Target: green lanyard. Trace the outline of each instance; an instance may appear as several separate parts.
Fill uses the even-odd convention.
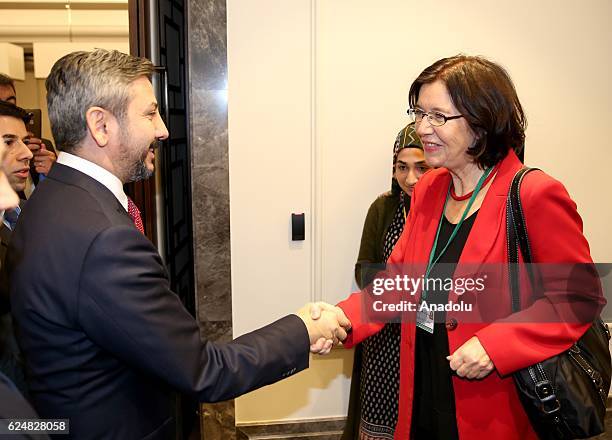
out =
[[[474,202],[476,197],[487,178],[493,169],[492,167],[486,170],[479,180],[464,212],[459,222],[456,224],[454,229],[446,244],[436,258],[435,253],[437,246],[442,223],[449,197],[452,180],[448,189],[444,205],[437,230],[433,246],[430,252],[429,260],[425,276],[425,281],[427,280],[433,267],[439,260],[457,234],[459,230]],[[427,296],[427,291],[423,290],[421,297],[424,300]]]

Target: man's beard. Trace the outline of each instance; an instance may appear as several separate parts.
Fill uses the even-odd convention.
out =
[[[146,159],[149,152],[149,148],[146,149],[139,158],[134,158],[133,155],[127,146],[133,137],[130,134],[128,129],[124,129],[121,134],[121,143],[123,147],[123,152],[121,160],[125,165],[125,170],[124,174],[125,178],[124,182],[134,182],[148,179],[154,174],[154,170],[148,169],[146,165]]]
[[[128,171],[128,178],[130,182],[134,182],[147,179],[151,177],[154,173],[154,171],[147,168],[146,163],[146,158],[148,154],[149,150],[147,149],[142,157],[138,161],[134,163]]]

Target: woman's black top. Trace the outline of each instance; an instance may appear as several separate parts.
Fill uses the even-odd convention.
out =
[[[417,327],[416,333],[414,390],[411,438],[417,440],[449,440],[458,439],[458,435],[455,410],[455,402],[449,362],[446,358],[449,354],[448,338],[444,312],[435,312],[434,334],[429,333]],[[465,219],[458,232],[446,251],[432,269],[429,278],[451,279],[476,217],[477,212]],[[435,255],[437,256],[445,246],[455,227],[443,216]],[[427,292],[427,304],[447,304],[449,294],[447,290]]]

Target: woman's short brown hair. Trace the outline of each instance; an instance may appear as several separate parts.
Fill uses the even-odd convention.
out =
[[[492,167],[503,159],[511,147],[518,155],[523,149],[527,122],[513,83],[507,71],[499,65],[479,56],[459,55],[439,60],[424,70],[412,84],[409,93],[409,105],[415,107],[422,86],[440,80],[445,84],[454,104],[466,120],[476,135],[476,143],[468,149],[468,153],[480,167]]]

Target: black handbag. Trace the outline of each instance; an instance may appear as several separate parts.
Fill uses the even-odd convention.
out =
[[[612,371],[609,347],[610,331],[598,317],[584,335],[567,351],[519,371],[513,374],[520,399],[534,429],[541,439],[568,439],[592,437],[605,431],[606,403],[610,387]],[[509,257],[509,277],[513,312],[520,311],[518,253],[519,248],[528,269],[528,274],[533,287],[535,284],[535,276],[530,265],[532,258],[519,194],[522,178],[534,168],[523,168],[514,175],[507,201],[507,230]]]

